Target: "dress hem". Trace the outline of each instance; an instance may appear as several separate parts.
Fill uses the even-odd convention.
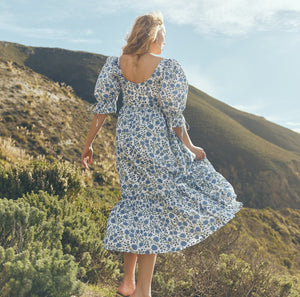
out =
[[[137,250],[131,249],[132,250],[125,249],[121,247],[112,246],[104,243],[104,239],[103,241],[104,247],[106,250],[117,252],[122,252],[138,254],[158,254],[171,253],[181,251],[185,249],[194,245],[198,244],[206,239],[211,235],[222,228],[223,227],[229,222],[234,219],[236,215],[243,207],[243,206],[242,202],[238,202],[242,204],[241,205],[240,207],[236,209],[232,217],[231,217],[222,224],[215,229],[210,232],[206,233],[206,237],[201,237],[192,241],[188,244],[184,246],[181,246],[176,248],[172,247],[172,248],[166,251],[161,250],[153,252],[154,251],[138,252]]]

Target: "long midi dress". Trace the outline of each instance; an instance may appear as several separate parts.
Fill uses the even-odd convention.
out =
[[[105,236],[103,240],[104,248],[109,250],[141,254],[151,254],[175,252],[196,244],[202,241],[214,232],[230,221],[243,206],[242,202],[236,200],[237,196],[232,186],[221,174],[217,172],[207,158],[195,160],[196,155],[187,148],[182,141],[182,132],[180,139],[171,127],[182,127],[186,124],[183,112],[186,106],[188,87],[187,79],[181,66],[176,59],[162,58],[155,70],[149,79],[140,83],[131,82],[124,77],[121,71],[119,57],[109,56],[100,72],[93,92],[98,102],[93,106],[92,113],[98,114],[117,113],[117,97],[121,91],[123,95],[123,105],[119,111],[116,129],[115,144],[116,163],[120,181],[121,199],[113,208],[107,220],[107,227]]]

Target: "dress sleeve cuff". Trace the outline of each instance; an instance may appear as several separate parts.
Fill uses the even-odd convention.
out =
[[[191,129],[189,124],[186,120],[183,114],[181,112],[181,114],[175,117],[174,119],[170,120],[170,127],[182,127],[181,130],[181,142],[183,139],[183,128],[185,125],[186,129],[187,130]]]
[[[171,126],[174,127],[180,127],[184,125],[185,123],[185,119],[183,115],[184,114],[180,114],[178,115],[174,118],[171,121]]]
[[[92,113],[97,114],[103,114],[112,113],[116,113],[117,107],[116,109],[116,104],[115,102],[111,102],[104,104],[102,104],[104,103],[99,101],[99,102],[96,103],[92,111]]]

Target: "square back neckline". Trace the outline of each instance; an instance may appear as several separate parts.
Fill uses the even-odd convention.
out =
[[[139,82],[139,83],[131,81],[125,78],[125,76],[123,74],[122,70],[120,66],[120,57],[118,57],[118,67],[120,71],[121,75],[124,79],[124,80],[128,82],[136,85],[143,84],[150,80],[154,75],[158,69],[160,65],[164,59],[163,56],[160,61],[154,70],[150,77],[142,82]]]

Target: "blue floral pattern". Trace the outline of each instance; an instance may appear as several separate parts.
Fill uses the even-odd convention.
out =
[[[116,163],[120,180],[121,194],[121,199],[113,208],[108,218],[106,233],[103,242],[106,249],[110,250],[143,254],[176,252],[200,242],[229,222],[243,206],[242,202],[236,201],[237,196],[232,186],[221,174],[217,172],[207,158],[200,160],[195,159],[195,154],[188,149],[176,134],[172,127],[183,127],[186,123],[183,113],[186,106],[188,83],[184,72],[179,62],[174,59],[162,59],[149,79],[140,83],[135,83],[128,80],[123,76],[118,57],[111,56],[107,58],[106,62],[99,74],[95,87],[95,96],[98,101],[92,112],[96,114],[111,113],[116,113],[117,109],[116,104],[119,92],[123,92],[123,105],[119,112],[117,123],[115,145]]]

